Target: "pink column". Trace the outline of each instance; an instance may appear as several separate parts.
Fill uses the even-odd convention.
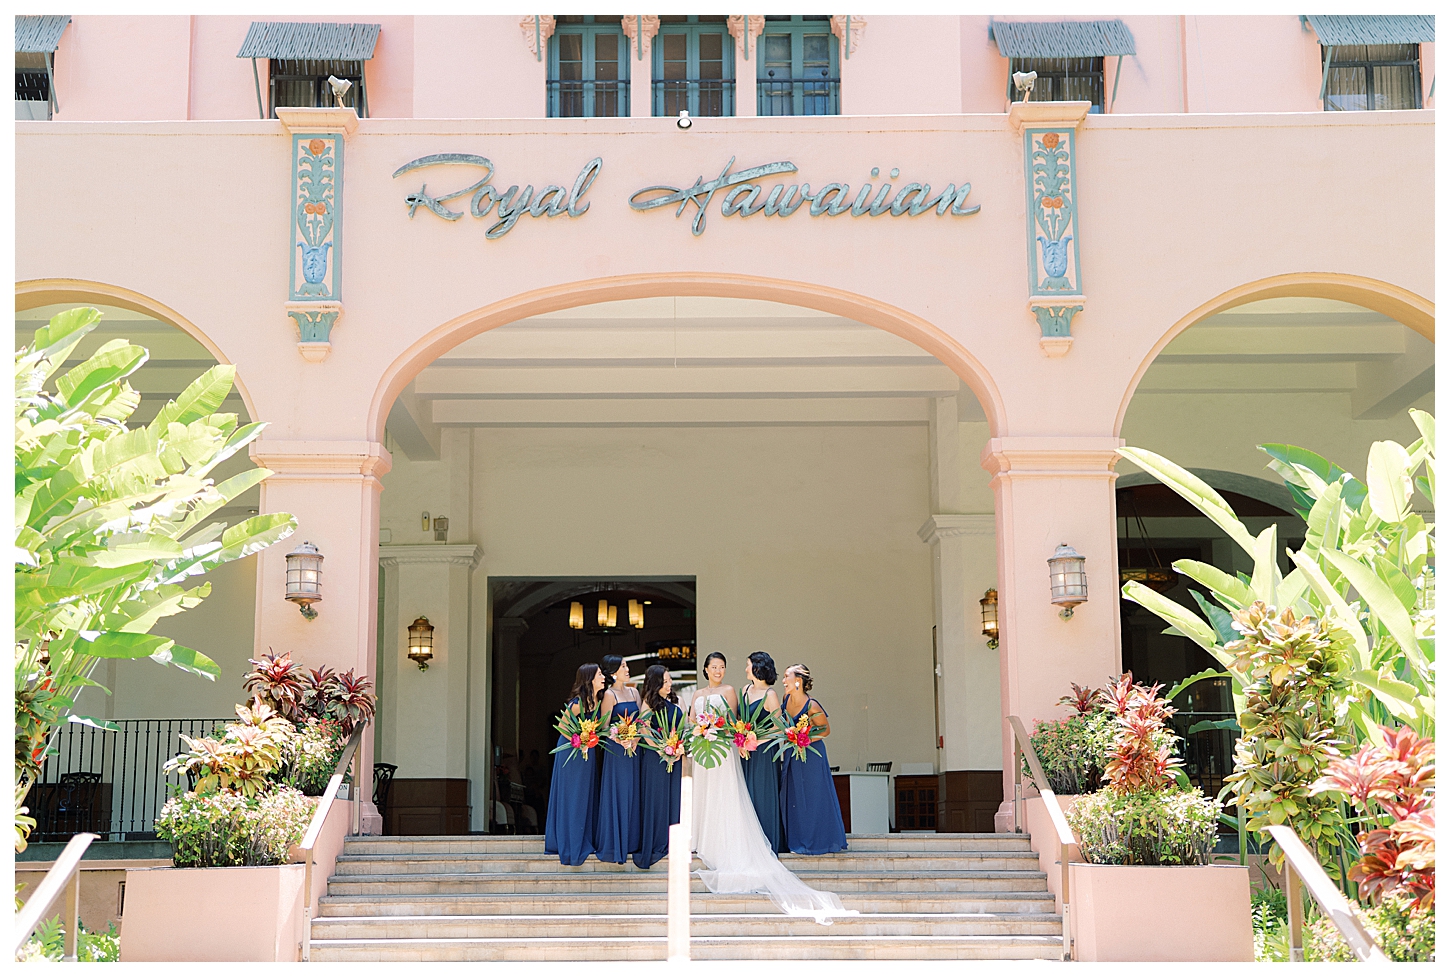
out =
[[[1125,443],[1113,437],[1006,437],[990,439],[982,455],[982,466],[990,472],[996,502],[1003,749],[1004,807],[1009,828],[1013,780],[1013,738],[1005,717],[1016,714],[1030,732],[1033,720],[1063,716],[1058,698],[1070,692],[1071,683],[1098,685],[1120,672],[1117,542],[1114,494],[1116,448]],[[1059,608],[1051,604],[1047,561],[1060,543],[1068,543],[1085,556],[1089,598],[1068,621],[1059,617]]]
[[[292,538],[259,553],[254,638],[255,653],[291,651],[293,659],[313,668],[325,664],[339,670],[353,669],[372,678],[375,668],[379,508],[382,476],[391,468],[391,455],[380,443],[364,441],[293,441],[259,440],[250,448],[253,461],[275,473],[262,483],[260,512],[290,512],[298,518],[298,531]],[[286,553],[304,540],[312,542],[323,554],[322,599],[315,607],[318,617],[308,622],[285,597]],[[382,821],[371,801],[373,735],[366,735],[360,747],[359,778],[364,800],[364,833],[379,833]]]
[[[735,117],[756,117],[758,109],[756,83],[756,61],[759,38],[764,29],[764,15],[732,15],[727,18],[727,25],[735,44]]]
[[[636,15],[622,15],[621,22],[628,48],[628,58],[630,77],[630,117],[650,117],[652,113],[652,73],[653,63],[652,46],[659,29],[659,15]]]

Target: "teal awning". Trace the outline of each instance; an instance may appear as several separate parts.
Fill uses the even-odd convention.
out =
[[[1433,43],[1435,39],[1435,19],[1433,15],[1306,15],[1305,19],[1324,46],[1375,45]]]
[[[15,20],[15,52],[49,54],[55,52],[62,34],[71,21],[70,15],[16,15]]]
[[[381,29],[381,24],[343,23],[253,22],[236,57],[296,60],[371,60]]]
[[[1123,20],[1103,20],[1099,21],[992,22],[988,36],[995,41],[1002,56],[1009,58],[1080,58],[1129,55],[1136,54],[1133,36]]]

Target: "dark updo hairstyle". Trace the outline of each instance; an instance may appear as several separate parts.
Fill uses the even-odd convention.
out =
[[[794,670],[799,674],[802,680],[802,691],[807,694],[812,690],[813,684],[809,668],[803,664],[797,663],[788,667],[787,671]]]
[[[728,667],[728,663],[724,654],[720,652],[716,651],[708,654],[701,668],[702,672],[707,669],[712,661],[717,658],[723,663],[721,664]]]
[[[662,709],[668,700],[660,694],[668,670],[665,665],[656,664],[651,666],[646,670],[642,688],[642,699],[646,710],[655,711]]]
[[[774,685],[777,680],[777,672],[775,664],[771,655],[764,651],[755,651],[748,656],[753,675],[768,685]]]
[[[592,663],[587,663],[580,666],[567,700],[571,702],[577,697],[581,707],[581,713],[590,713],[598,706],[594,699],[593,682],[600,669],[599,665]]]
[[[623,656],[612,654],[607,654],[601,658],[600,666],[605,674],[605,684],[604,688],[607,690],[611,688],[615,682],[614,675],[623,663]]]

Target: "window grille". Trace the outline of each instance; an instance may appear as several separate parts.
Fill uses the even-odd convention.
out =
[[[839,43],[830,29],[829,18],[824,16],[768,16],[757,49],[757,114],[761,116],[838,115],[840,110]]]
[[[33,53],[15,53],[15,99],[17,103],[17,119],[34,120],[47,120],[51,117],[50,106],[50,85],[43,54]]]
[[[734,93],[734,45],[723,16],[661,16],[661,28],[653,46],[653,115],[674,117],[682,110],[693,116],[735,116]]]
[[[1347,111],[1417,109],[1422,108],[1420,49],[1419,44],[1382,44],[1378,45],[1343,45],[1330,48],[1321,47],[1321,59],[1327,58],[1328,67],[1323,108],[1327,111]]]
[[[547,116],[551,118],[578,117],[629,117],[629,69],[628,46],[619,17],[598,17],[590,15],[557,16],[555,32],[549,39],[549,60],[546,84]]]
[[[333,76],[353,82],[343,99],[344,105],[355,109],[360,117],[367,117],[363,60],[270,59],[271,116],[276,118],[276,108],[307,107],[333,107],[337,104],[327,78]]]
[[[1037,72],[1037,77],[1030,99],[1035,102],[1060,101],[1091,101],[1090,113],[1102,113],[1104,98],[1104,57],[1083,57],[1079,58],[1013,58],[1009,59],[1008,86],[1010,102],[1023,101],[1023,96],[1010,79],[1015,72]]]

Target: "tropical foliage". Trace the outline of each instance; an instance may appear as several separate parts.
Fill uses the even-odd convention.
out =
[[[174,867],[195,867],[273,865],[287,863],[292,847],[301,842],[314,811],[314,803],[291,787],[273,787],[264,794],[250,797],[227,789],[210,793],[190,792],[169,800],[155,822],[158,839],[171,841]]]
[[[54,727],[65,719],[105,727],[105,722],[71,714],[79,690],[96,684],[90,675],[99,660],[149,658],[214,680],[219,669],[206,655],[149,633],[160,619],[196,606],[210,591],[193,579],[226,562],[247,556],[290,535],[297,523],[288,513],[257,515],[232,527],[208,517],[271,474],[256,467],[217,483],[210,473],[260,435],[263,424],[239,425],[236,415],[219,411],[233,384],[234,368],[218,365],[199,377],[143,427],[127,425],[141,398],[127,380],[148,360],[147,350],[119,338],[105,343],[82,362],[56,376],[78,344],[100,321],[98,310],[80,307],[54,316],[15,357],[15,531],[14,535],[17,847],[23,847],[28,825],[19,803],[37,777]]]
[[[16,955],[16,962],[61,962],[65,947],[65,929],[58,915],[41,922],[27,942]],[[80,923],[77,941],[77,961],[82,962],[120,962],[119,935],[114,922],[110,922],[105,933],[91,933]]]

